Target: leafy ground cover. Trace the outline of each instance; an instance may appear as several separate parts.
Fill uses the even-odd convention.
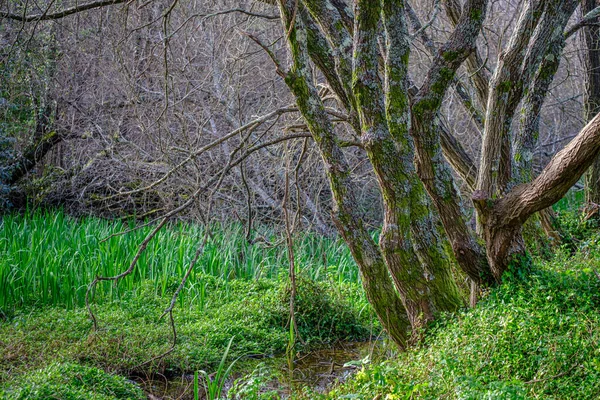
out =
[[[38,398],[36,393],[55,393],[57,398],[138,398],[138,388],[116,374],[160,372],[167,375],[203,369],[210,372],[218,364],[230,339],[234,336],[228,362],[241,356],[254,359],[284,352],[290,341],[288,319],[289,286],[287,282],[285,250],[277,254],[269,248],[260,249],[272,258],[273,266],[255,256],[262,272],[257,273],[231,251],[215,252],[203,262],[191,281],[199,291],[187,291],[175,314],[179,342],[173,351],[158,362],[140,365],[169,348],[173,336],[166,322],[157,320],[178,282],[176,265],[190,254],[169,258],[191,227],[173,225],[164,239],[173,249],[157,248],[160,263],[149,257],[142,272],[118,290],[107,287],[97,295],[95,308],[101,326],[98,332],[91,331],[91,321],[76,299],[66,301],[49,285],[27,286],[31,289],[51,291],[46,301],[12,295],[0,324],[0,384],[7,399]],[[406,352],[389,354],[385,360],[362,359],[353,378],[322,395],[305,386],[290,395],[298,399],[572,399],[600,399],[600,237],[595,222],[585,221],[573,207],[562,205],[561,221],[567,232],[565,244],[547,259],[534,258],[531,272],[509,275],[502,285],[486,292],[476,308],[441,316],[427,331],[423,342]],[[309,238],[299,239],[299,261],[303,264],[296,307],[300,336],[307,344],[360,340],[379,334],[379,329],[365,300],[348,253],[334,241],[323,240],[318,246]],[[253,364],[232,386],[230,399],[273,399],[282,393],[273,387],[274,373],[268,363]],[[32,224],[31,219],[10,216],[11,232],[0,232],[4,254],[15,258],[15,252],[28,253],[27,241],[21,238],[21,247],[6,244],[18,236],[19,224]],[[72,227],[61,230],[63,240],[71,234],[75,253],[84,249],[76,245],[89,236],[78,231],[87,221],[76,222],[61,216]],[[48,255],[20,255],[34,266],[42,266]],[[24,267],[23,278],[44,280],[45,271],[34,272]],[[52,265],[54,274],[76,270],[75,264],[63,270],[58,263]],[[14,272],[21,261],[5,262],[3,257],[0,264]],[[120,264],[127,257],[112,249]],[[111,228],[108,222],[104,234],[127,227]],[[329,262],[324,263],[319,251],[326,252]],[[231,275],[232,265],[237,265],[236,276]],[[338,270],[334,263],[349,263]],[[219,261],[220,256],[229,257],[228,261]],[[105,222],[93,220],[97,227]],[[206,265],[220,265],[212,269]]]
[[[538,259],[534,261],[533,270],[525,276],[511,276],[499,287],[488,292],[475,309],[465,310],[455,315],[446,315],[430,328],[424,342],[417,347],[392,359],[364,367],[348,382],[332,391],[325,397],[329,399],[441,399],[600,399],[600,237],[593,223],[585,223],[578,217],[576,221],[570,214],[567,220],[571,238],[577,242],[579,250],[573,255],[567,246],[557,252],[550,261]],[[319,397],[313,393],[308,398]]]
[[[52,399],[85,400],[110,400],[114,399],[133,400],[147,399],[139,387],[122,377],[109,374],[100,369],[68,363],[64,364],[54,363],[53,364],[20,377],[13,385],[4,392],[0,391],[3,398],[17,400],[45,400]]]
[[[114,233],[128,229],[128,225],[89,218],[77,221],[59,212],[4,217],[0,226],[0,302],[2,309],[0,324],[0,384],[9,398],[28,398],[39,392],[46,395],[65,382],[53,378],[61,371],[81,369],[76,375],[87,375],[86,368],[99,368],[109,374],[118,373],[126,376],[158,373],[169,376],[201,370],[211,371],[219,362],[229,342],[233,338],[227,362],[236,359],[258,359],[284,353],[289,345],[289,310],[290,292],[285,248],[246,244],[241,228],[234,226],[215,228],[213,238],[181,296],[174,313],[178,344],[168,355],[152,362],[146,362],[170,349],[173,334],[167,318],[159,319],[174,292],[194,250],[195,241],[203,234],[198,227],[176,223],[160,233],[141,260],[134,275],[115,286],[106,283],[94,295],[93,308],[99,323],[99,330],[95,332],[83,303],[86,286],[96,273],[113,275],[124,269],[139,243],[147,233],[147,228],[101,242]],[[341,243],[304,234],[297,241],[298,289],[295,304],[298,332],[297,349],[338,341],[362,340],[378,334],[380,330],[362,292],[356,271],[347,252],[336,251]],[[80,380],[81,385],[57,394],[55,398],[112,398],[110,394]],[[48,376],[48,384],[40,387],[41,376]],[[107,382],[114,382],[107,374]]]

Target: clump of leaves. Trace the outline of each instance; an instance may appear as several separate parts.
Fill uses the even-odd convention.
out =
[[[355,285],[342,284],[323,281],[314,281],[303,275],[297,277],[297,291],[295,301],[295,317],[300,337],[305,341],[320,343],[330,342],[332,338],[345,341],[361,340],[370,336],[374,317],[370,308],[365,306],[364,300],[360,298],[362,291]],[[280,287],[279,319],[286,324],[289,318],[289,303],[291,287],[287,284]]]
[[[573,256],[561,251],[551,262],[537,262],[527,277],[513,275],[507,277],[501,286],[492,290],[475,308],[441,318],[428,333],[424,342],[419,347],[398,355],[397,359],[363,368],[351,381],[328,394],[330,399],[346,398],[371,399],[378,395],[383,399],[428,399],[447,398],[470,399],[521,399],[538,398],[571,399],[575,392],[578,399],[598,399],[600,395],[600,281],[595,269],[600,259],[600,239],[596,234],[580,252]]]
[[[122,377],[109,374],[99,369],[71,363],[56,363],[24,375],[5,390],[0,390],[0,397],[7,400],[37,400],[58,399],[81,400],[141,400],[146,398],[138,386]]]

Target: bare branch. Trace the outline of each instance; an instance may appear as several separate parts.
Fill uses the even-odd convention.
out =
[[[597,19],[600,15],[600,5],[583,16],[581,20],[580,20],[571,27],[564,33],[565,39],[567,39],[570,37],[580,29],[585,26],[592,24],[597,24]]]
[[[49,14],[46,12],[40,14],[28,15],[22,15],[5,12],[0,12],[0,18],[5,18],[25,22],[52,20],[59,19],[70,15],[89,10],[103,7],[111,5],[119,4],[131,1],[132,0],[102,0],[100,1],[96,1],[68,8],[61,11]]]

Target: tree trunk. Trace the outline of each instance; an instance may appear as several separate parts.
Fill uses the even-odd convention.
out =
[[[585,117],[585,121],[590,121],[600,110],[600,26],[596,25],[588,25],[583,31],[585,46],[584,56],[586,68]],[[600,205],[600,157],[593,162],[585,177],[585,201],[588,214],[600,217],[599,209]],[[600,4],[600,0],[582,0],[581,4],[582,10],[584,15],[591,11]],[[592,22],[598,24],[600,21],[600,17],[596,17]]]
[[[382,11],[380,3],[358,0],[356,10],[354,65],[352,86],[358,107],[361,125],[361,140],[376,174],[382,193],[384,205],[384,223],[380,240],[380,244],[385,261],[401,296],[413,328],[418,328],[432,320],[435,311],[455,311],[461,303],[456,286],[449,273],[449,263],[440,240],[434,233],[435,227],[430,218],[430,210],[423,211],[426,195],[414,169],[413,158],[413,146],[408,137],[408,105],[407,72],[402,60],[409,50],[400,1],[387,1],[383,11],[388,56],[385,67],[386,86],[385,95],[378,74],[379,56],[377,42],[378,25]]]
[[[554,156],[541,173],[531,182],[516,187],[500,199],[491,199],[484,191],[474,191],[472,200],[480,216],[484,230],[484,238],[486,245],[487,255],[494,278],[498,281],[514,259],[512,255],[516,247],[521,245],[519,238],[520,232],[523,225],[531,215],[550,206],[562,198],[565,194],[580,178],[596,158],[600,149],[600,114],[597,114],[569,144]]]
[[[395,343],[401,348],[406,348],[409,337],[410,323],[403,304],[396,293],[386,265],[380,250],[365,227],[358,212],[354,195],[354,183],[344,155],[336,140],[333,126],[326,112],[325,107],[313,84],[311,69],[308,67],[307,34],[302,18],[296,19],[296,0],[280,0],[279,4],[284,28],[287,33],[288,45],[292,55],[292,67],[287,73],[280,71],[295,98],[299,109],[318,147],[325,166],[325,172],[328,178],[334,201],[334,222],[351,251],[361,273],[362,282],[368,299],[383,327]]]

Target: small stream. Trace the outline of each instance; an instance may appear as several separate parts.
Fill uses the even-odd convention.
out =
[[[379,357],[384,350],[381,341],[375,342],[362,342],[340,343],[333,346],[321,348],[300,355],[292,362],[293,371],[290,371],[290,365],[286,356],[281,356],[252,361],[247,363],[248,370],[261,363],[265,369],[271,372],[272,376],[265,384],[263,390],[276,392],[278,397],[282,399],[288,398],[296,389],[307,387],[321,393],[325,392],[335,384],[344,381],[360,368],[362,362]],[[193,375],[187,374],[179,377],[169,377],[155,376],[151,379],[134,378],[151,400],[184,400],[193,399]],[[229,377],[225,385],[225,391],[229,390],[235,380],[244,375],[238,372]],[[204,398],[202,389],[200,389],[200,399]]]

